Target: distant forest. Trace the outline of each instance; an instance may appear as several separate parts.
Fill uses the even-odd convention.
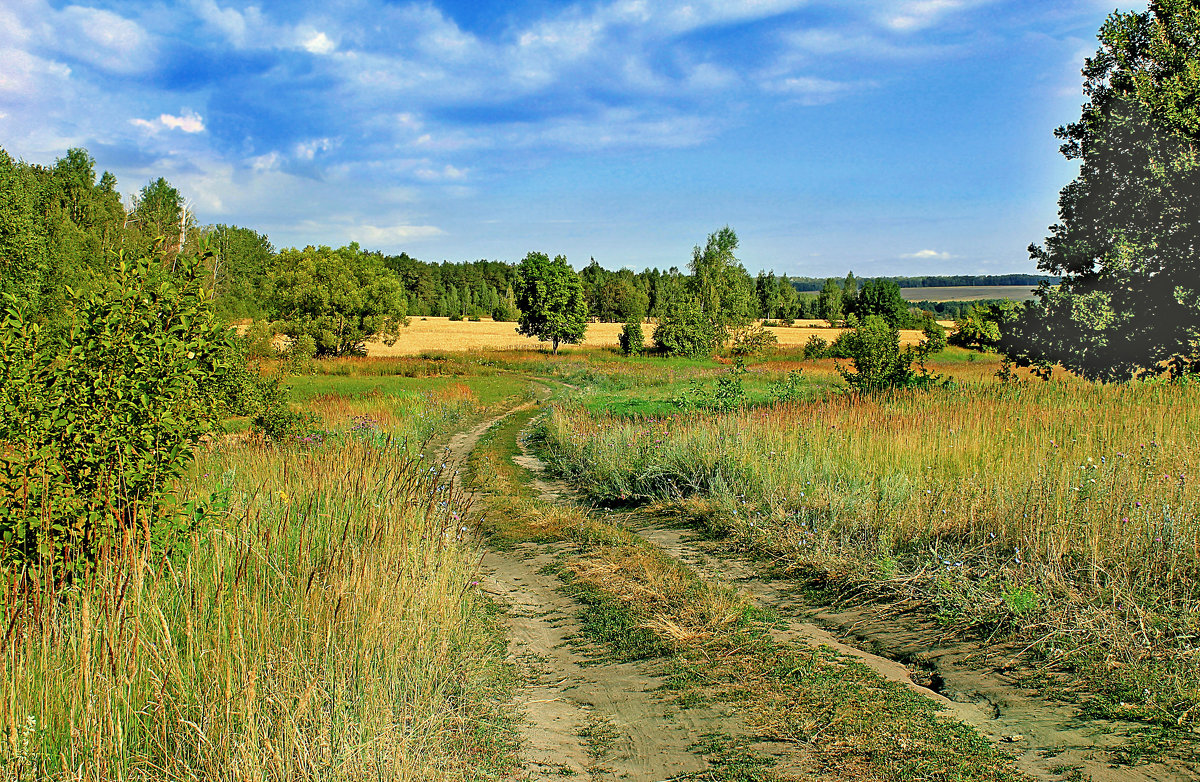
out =
[[[174,255],[206,248],[209,275],[220,315],[229,319],[276,319],[297,297],[354,293],[321,287],[322,273],[300,280],[296,271],[322,253],[321,248],[279,252],[265,235],[234,225],[197,225],[179,191],[161,177],[147,184],[127,203],[122,201],[111,173],[97,174],[94,160],[84,149],[71,149],[51,167],[17,161],[0,149],[0,294],[9,294],[51,321],[63,308],[65,288],[83,292],[109,283],[117,254],[140,255],[156,247],[164,259],[163,273],[168,275]],[[421,261],[403,253],[392,255],[365,250],[354,244],[336,251],[341,267],[355,270],[340,287],[369,283],[399,289],[394,301],[399,315],[516,320],[516,264],[489,260],[437,263]],[[681,269],[607,270],[593,260],[580,271],[591,319],[620,322],[658,316],[683,283]],[[852,298],[865,280],[778,276],[761,272],[754,281],[760,317],[781,320],[827,317],[830,298],[839,288]],[[954,275],[879,278],[906,287],[1030,285],[1053,278],[1024,274],[978,276]],[[920,302],[912,306],[946,317],[954,317],[970,306],[963,302]],[[824,306],[818,292],[827,289]]]

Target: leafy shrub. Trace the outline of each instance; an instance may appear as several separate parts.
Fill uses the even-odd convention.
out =
[[[638,354],[642,352],[644,348],[644,336],[641,322],[636,320],[625,323],[619,336],[619,343],[620,349],[623,355],[629,356]]]
[[[491,316],[493,321],[498,322],[515,322],[519,319],[520,314],[516,307],[505,300],[502,300],[492,311]]]
[[[482,318],[478,315],[473,315],[468,318],[469,322],[481,322]]]
[[[944,351],[948,344],[947,330],[940,324],[931,318],[925,321],[923,328],[923,332],[925,340],[923,345],[926,355],[930,355]]]
[[[277,377],[260,377],[254,385],[254,409],[251,423],[254,430],[262,434],[266,440],[282,445],[294,444],[312,436],[318,432],[318,417],[310,411],[296,411],[291,408],[289,402],[289,388]]]
[[[778,337],[773,333],[765,330],[761,325],[754,324],[735,333],[731,347],[731,354],[740,357],[759,355],[769,347],[778,344]]]
[[[448,316],[448,320],[454,322],[460,322],[464,320],[463,315],[459,313],[455,313]]]
[[[785,402],[799,399],[803,390],[802,370],[791,370],[783,380],[772,383],[769,387],[770,394],[776,401]]]
[[[829,348],[829,342],[817,334],[812,334],[806,342],[803,349],[803,359],[806,360],[822,358],[826,356]]]
[[[696,380],[687,391],[681,393],[672,400],[673,404],[685,410],[697,409],[718,412],[731,412],[743,406],[747,400],[742,378],[747,372],[744,362],[739,358],[729,370],[717,378],[714,384],[708,385]]]
[[[47,339],[25,309],[10,296],[0,320],[0,558],[53,574],[60,581],[91,563],[107,548],[134,542],[168,549],[189,518],[171,493],[171,485],[192,463],[194,446],[215,428],[222,410],[222,377],[228,369],[230,334],[215,321],[208,294],[202,287],[202,260],[180,256],[174,273],[166,280],[151,260],[119,261],[113,287],[83,296],[67,290],[67,326],[59,339]]]
[[[701,356],[713,351],[719,342],[710,322],[705,319],[697,302],[687,297],[671,303],[667,308],[653,334],[653,339],[657,348],[668,355]]]
[[[849,384],[858,391],[867,392],[899,387],[925,385],[937,379],[925,370],[922,364],[920,371],[913,371],[912,363],[923,360],[926,354],[924,346],[917,349],[908,348],[901,350],[899,344],[899,331],[881,316],[869,314],[854,331],[845,333],[845,346],[854,366],[854,371],[850,371],[839,365],[838,370]]]
[[[273,342],[275,335],[275,331],[270,321],[260,320],[251,322],[243,338],[245,346],[245,355],[250,358],[274,358],[278,353],[274,346]]]
[[[295,337],[282,354],[284,371],[292,375],[300,375],[313,374],[315,370],[313,362],[318,352],[318,348],[315,338],[308,334],[302,333]]]
[[[848,359],[852,358],[851,345],[853,330],[840,333],[828,346],[825,352],[825,357],[831,358]]]

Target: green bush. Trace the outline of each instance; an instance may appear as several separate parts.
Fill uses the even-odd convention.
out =
[[[703,315],[697,302],[688,298],[683,298],[669,304],[653,334],[653,339],[657,348],[668,355],[695,356],[702,356],[715,350],[719,342],[711,324]]]
[[[923,347],[927,355],[931,355],[945,350],[948,344],[947,330],[934,319],[930,318],[925,321],[923,328],[923,332],[925,339]]]
[[[625,323],[619,336],[619,344],[622,354],[628,356],[639,354],[644,350],[644,336],[641,321],[631,321]]]
[[[520,314],[516,307],[505,300],[502,300],[492,311],[491,316],[493,321],[498,322],[515,322],[519,319]]]
[[[812,334],[806,342],[803,349],[803,359],[806,360],[822,358],[827,355],[829,347],[828,341],[818,335]]]
[[[282,332],[295,340],[305,334],[313,339],[318,357],[354,355],[365,355],[365,342],[374,337],[389,345],[395,342],[402,327],[407,326],[407,299],[399,279],[384,263],[381,256],[360,250],[356,243],[336,250],[325,247],[283,250],[276,257],[270,279],[269,307]]]
[[[252,358],[275,358],[279,352],[275,349],[273,342],[275,335],[275,331],[271,323],[265,320],[256,320],[250,324],[243,339],[246,347],[246,356]]]
[[[733,356],[745,357],[759,355],[772,346],[778,344],[778,338],[774,333],[767,331],[761,325],[753,324],[745,328],[736,331],[733,338],[730,351]]]
[[[172,494],[172,484],[192,464],[194,447],[215,428],[227,404],[221,399],[230,356],[230,333],[215,321],[208,292],[202,288],[203,260],[180,256],[173,274],[165,278],[153,260],[119,261],[113,286],[84,296],[67,290],[66,327],[58,339],[47,338],[25,307],[10,296],[0,314],[0,556],[6,564],[20,563],[60,581],[91,563],[107,548],[135,544],[169,549],[191,517]]]
[[[843,335],[846,349],[854,366],[854,371],[850,371],[839,365],[838,370],[849,384],[858,391],[867,392],[900,387],[925,385],[937,379],[925,370],[922,364],[920,371],[914,371],[911,366],[915,362],[922,361],[927,354],[925,344],[918,349],[908,348],[900,350],[898,330],[880,315],[867,315],[854,330]]]

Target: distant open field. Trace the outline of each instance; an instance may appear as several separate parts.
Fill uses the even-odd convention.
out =
[[[478,322],[452,321],[444,317],[411,318],[410,325],[402,330],[399,338],[391,347],[375,340],[367,343],[367,354],[373,357],[416,355],[432,352],[507,349],[526,349],[549,344],[516,334],[516,323],[494,322],[487,318]],[[776,335],[781,346],[801,346],[814,334],[831,341],[843,330],[827,327],[826,321],[797,321],[793,327],[772,327],[767,330]],[[589,323],[584,343],[584,347],[616,347],[622,326],[618,323]],[[922,338],[921,331],[905,330],[900,333],[903,344],[914,344]],[[646,343],[650,344],[654,324],[644,324]],[[571,350],[574,346],[562,345],[559,350]]]
[[[1005,298],[1020,301],[1033,299],[1033,286],[1020,286],[965,286],[943,287],[908,287],[900,289],[904,299],[910,301],[962,301],[982,299],[1001,299]]]

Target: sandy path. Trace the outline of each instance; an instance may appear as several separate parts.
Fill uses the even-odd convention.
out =
[[[509,610],[510,657],[518,666],[525,682],[515,700],[527,717],[523,730],[525,764],[521,780],[547,780],[571,777],[595,780],[617,779],[644,782],[686,778],[708,766],[690,747],[709,732],[727,732],[737,724],[709,707],[678,708],[665,701],[658,691],[665,682],[650,663],[612,663],[600,661],[580,640],[581,629],[576,617],[580,605],[560,592],[561,580],[544,569],[556,562],[560,548],[527,543],[512,553],[487,552],[481,564],[481,587]],[[461,463],[487,429],[506,416],[501,416],[452,438],[448,447],[450,461]],[[529,408],[527,404],[504,415]]]

